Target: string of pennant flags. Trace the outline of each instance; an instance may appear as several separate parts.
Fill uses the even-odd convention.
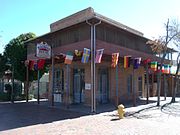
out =
[[[161,71],[160,70],[160,64],[156,61],[151,61],[149,58],[143,61],[142,61],[141,57],[133,58],[129,55],[125,56],[124,55],[124,59],[123,66],[125,69],[130,67],[131,63],[133,63],[133,67],[134,69],[138,69],[141,64],[145,65],[148,64],[149,69],[150,69],[155,72]],[[65,57],[64,63],[67,64],[71,64],[74,56],[81,57],[82,57],[81,60],[82,63],[88,63],[91,51],[90,49],[86,48],[84,48],[83,52],[78,50],[75,50],[74,53],[70,52],[68,52],[65,54],[62,55]],[[36,70],[45,68],[44,67],[45,61],[44,59],[40,59],[37,61],[30,60],[29,63],[29,69],[32,70]],[[104,49],[98,49],[97,51],[96,49],[95,62],[96,63],[101,63],[103,53]],[[112,62],[111,67],[114,68],[117,66],[119,58],[119,53],[112,53]],[[171,66],[168,64],[163,64],[162,70],[162,74],[163,73],[169,74]]]

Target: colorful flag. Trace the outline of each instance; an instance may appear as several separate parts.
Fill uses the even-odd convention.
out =
[[[124,68],[126,68],[130,67],[130,64],[131,56],[124,56]]]
[[[164,73],[164,65],[162,65],[162,73]],[[158,71],[160,71],[159,68]]]
[[[145,65],[151,62],[151,60],[152,59],[148,58],[144,60],[143,63]]]
[[[116,67],[117,63],[118,63],[119,53],[113,53],[112,56],[112,62],[111,66],[114,67]]]
[[[151,68],[153,71],[157,71],[157,67],[158,63],[156,60],[155,62],[151,62]]]
[[[82,55],[82,51],[76,50],[75,49],[75,53],[74,51],[75,56],[80,57]]]
[[[95,63],[101,63],[101,60],[104,49],[98,49],[100,50],[96,50],[96,54]]]
[[[34,63],[34,69],[32,70],[38,70],[38,64],[36,60]]]
[[[170,65],[166,64],[168,65],[163,65],[163,69],[165,70],[161,71],[166,74],[169,74],[170,72]]]
[[[71,52],[69,52],[66,54],[65,61],[64,63],[67,64],[71,64],[73,59],[73,56]]]
[[[29,70],[34,70],[34,62],[35,61],[31,60],[29,62]]]
[[[141,58],[140,57],[138,58],[134,58],[134,64],[133,65],[134,69],[138,69],[138,67],[139,67],[141,62]]]
[[[45,60],[44,59],[40,59],[39,61],[38,59],[38,69],[43,69],[44,68]]]
[[[89,59],[90,53],[90,49],[84,48],[83,56],[82,57],[81,62],[83,63],[87,63]]]

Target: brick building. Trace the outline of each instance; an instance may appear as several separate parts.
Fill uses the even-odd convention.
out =
[[[62,103],[79,103],[92,106],[92,111],[95,110],[95,106],[98,104],[102,104],[110,102],[116,104],[129,101],[135,104],[136,99],[140,96],[146,96],[145,81],[145,70],[142,63],[138,69],[133,69],[132,61],[130,67],[125,69],[123,66],[123,57],[131,54],[132,58],[142,57],[142,61],[149,58],[153,61],[160,61],[159,57],[151,51],[151,47],[145,43],[149,40],[144,37],[142,33],[127,26],[94,12],[93,8],[88,8],[58,21],[51,24],[50,27],[50,32],[27,42],[27,59],[30,60],[37,59],[35,56],[36,44],[42,41],[50,45],[51,45],[53,54],[53,67],[50,59],[46,61],[50,63],[50,77],[49,96],[49,100],[52,101],[53,95],[59,93],[60,97]],[[91,49],[91,54],[89,62],[85,64],[81,62],[81,57],[74,56],[72,64],[68,65],[64,64],[64,58],[62,54],[65,54],[70,51],[73,52],[77,50],[83,51],[84,47]],[[118,51],[120,56],[117,68],[111,68],[111,58],[112,53],[117,53]],[[93,61],[96,49],[104,49],[101,63],[94,63]],[[52,76],[52,71],[55,74]]]

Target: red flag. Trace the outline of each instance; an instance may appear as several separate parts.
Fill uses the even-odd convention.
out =
[[[151,60],[152,59],[148,58],[144,60],[143,63],[145,65],[151,62]]]
[[[29,62],[29,70],[33,70],[34,68],[34,62],[35,61],[31,60]]]
[[[38,69],[43,69],[44,68],[45,60],[44,59],[40,59],[38,62]]]
[[[114,67],[116,67],[117,63],[118,63],[119,53],[113,53],[112,56],[112,62],[111,66]]]

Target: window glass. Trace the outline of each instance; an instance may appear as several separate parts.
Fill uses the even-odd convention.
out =
[[[127,80],[127,89],[128,91],[127,90],[128,94],[132,94],[132,75],[128,75]]]
[[[61,69],[55,69],[54,74],[54,91],[55,93],[59,93],[60,91],[60,93],[64,91],[64,71]]]

